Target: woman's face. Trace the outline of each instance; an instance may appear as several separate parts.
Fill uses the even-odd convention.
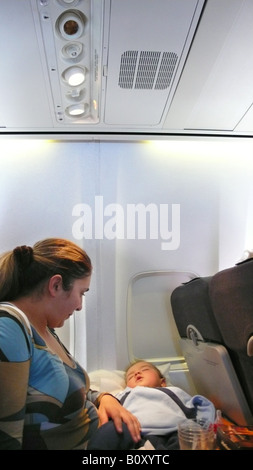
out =
[[[54,298],[53,309],[51,312],[50,319],[48,319],[48,327],[55,328],[63,326],[64,322],[76,311],[82,310],[83,298],[86,292],[88,292],[90,284],[91,276],[78,279],[74,280],[73,284],[71,289],[67,291],[63,289],[61,281],[56,288],[56,294]]]

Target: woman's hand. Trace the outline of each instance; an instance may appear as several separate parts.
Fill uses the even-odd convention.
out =
[[[120,404],[117,399],[110,395],[105,394],[107,395],[103,395],[100,401],[98,412],[99,419],[100,421],[100,425],[105,424],[111,418],[113,421],[116,429],[120,434],[122,431],[122,421],[126,424],[134,442],[140,441],[141,437],[140,433],[141,427],[139,422],[137,418]]]

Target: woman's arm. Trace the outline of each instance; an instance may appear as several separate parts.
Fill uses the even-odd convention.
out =
[[[116,430],[120,433],[122,432],[122,422],[124,422],[127,426],[134,442],[138,442],[141,438],[140,432],[141,428],[140,424],[137,418],[131,413],[122,406],[116,398],[109,394],[103,394],[99,401],[98,416],[99,414],[100,425],[105,424],[109,419],[113,420]]]

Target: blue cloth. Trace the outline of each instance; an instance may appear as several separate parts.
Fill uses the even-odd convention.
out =
[[[127,394],[126,398],[123,405],[129,411],[137,417],[141,425],[143,435],[166,435],[170,432],[176,431],[179,423],[187,419],[186,414],[170,396],[163,392],[160,388],[155,388],[138,386],[134,388],[126,387],[123,391],[116,395],[119,401]],[[200,395],[191,396],[183,390],[177,387],[165,387],[173,392],[187,408],[195,410],[196,419],[204,425],[206,423],[211,423],[215,421],[215,407],[208,399]]]
[[[32,334],[28,332],[22,321],[0,307],[0,449],[14,450],[19,449],[45,449],[64,450],[80,448],[84,448],[84,443],[98,427],[97,400],[101,393],[89,390],[89,379],[86,373],[78,363],[72,357],[73,367],[66,364],[56,355],[50,352],[41,336],[32,327]]]
[[[177,425],[190,417],[194,417],[204,425],[214,422],[215,418],[215,409],[213,404],[207,399],[200,395],[191,396],[178,387],[164,387],[154,388],[138,386],[134,388],[127,388],[116,396],[123,404],[123,406],[133,413],[139,420],[142,428],[141,439],[138,445],[134,443],[128,430],[123,422],[123,433],[118,433],[115,428],[114,423],[110,421],[99,428],[91,438],[88,444],[87,450],[119,450],[139,448],[144,445],[148,439],[155,449],[166,450],[178,450],[179,446],[177,432]]]
[[[143,435],[141,439],[137,444],[133,441],[129,431],[125,423],[122,423],[122,433],[118,433],[114,425],[113,421],[109,421],[100,427],[94,434],[91,438],[88,443],[87,450],[121,450],[138,449],[145,445],[147,439]],[[179,444],[178,439],[177,432],[172,432],[165,436],[154,436],[152,435],[148,436],[148,441],[150,442],[154,449],[161,450],[179,450]]]

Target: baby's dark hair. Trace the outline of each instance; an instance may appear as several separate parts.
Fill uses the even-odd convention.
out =
[[[129,364],[125,370],[125,378],[126,380],[127,373],[130,368],[136,364],[137,364],[142,362],[147,364],[153,368],[157,373],[159,377],[160,378],[165,380],[166,382],[166,379],[158,367],[157,367],[152,363],[148,361],[142,359],[138,359],[138,360],[133,361]]]

